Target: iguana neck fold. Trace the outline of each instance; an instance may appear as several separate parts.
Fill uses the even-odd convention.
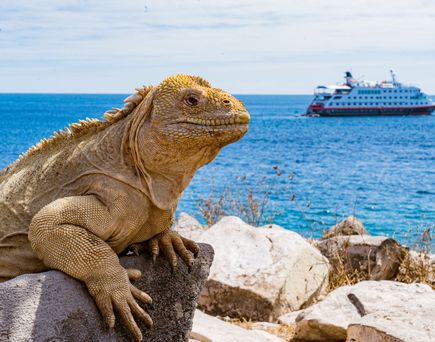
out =
[[[151,124],[147,117],[140,121],[141,125],[136,128],[134,122],[138,119],[134,117],[138,112],[142,112],[143,108],[139,108],[137,112],[133,113],[125,127],[121,153],[124,157],[124,163],[136,171],[138,182],[136,182],[140,188],[141,192],[145,193],[156,207],[165,210],[175,208],[183,192],[190,182],[197,169],[213,160],[219,151],[219,148],[205,147],[199,148],[195,150],[189,149],[185,150],[164,139],[164,135],[160,134]],[[131,131],[135,129],[139,130],[135,133]]]

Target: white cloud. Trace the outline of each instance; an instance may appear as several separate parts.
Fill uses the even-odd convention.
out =
[[[167,75],[178,72],[200,74],[219,86],[237,93],[308,93],[319,83],[333,82],[339,79],[345,69],[352,68],[356,74],[363,74],[372,80],[385,77],[390,67],[394,67],[402,80],[418,83],[425,91],[435,93],[435,31],[433,23],[435,18],[435,2],[419,0],[354,0],[230,1],[178,0],[84,1],[23,1],[3,0],[0,4],[0,91],[113,92],[128,92],[138,84],[156,83]]]

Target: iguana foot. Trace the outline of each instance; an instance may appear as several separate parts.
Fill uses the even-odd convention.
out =
[[[109,328],[114,328],[115,324],[115,318],[114,309],[118,312],[127,327],[133,335],[136,341],[142,341],[142,334],[133,316],[133,314],[140,319],[150,328],[153,323],[151,317],[138,305],[137,300],[148,305],[152,302],[151,298],[145,293],[141,291],[131,284],[129,280],[136,280],[140,278],[141,272],[136,269],[125,269],[121,266],[108,274],[99,274],[89,278],[85,282],[101,313],[105,322]]]
[[[131,245],[130,250],[137,255],[138,255],[141,250],[147,249],[153,257],[154,262],[161,251],[162,251],[169,263],[173,271],[177,268],[177,253],[188,267],[189,273],[193,262],[193,256],[196,257],[199,251],[199,247],[196,242],[183,237],[174,231],[166,230],[147,241],[140,243]]]

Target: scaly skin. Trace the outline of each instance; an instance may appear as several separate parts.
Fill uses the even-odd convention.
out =
[[[152,298],[129,283],[140,276],[139,270],[126,270],[119,263],[118,254],[130,250],[137,251],[145,246],[156,257],[161,250],[174,270],[177,265],[176,253],[190,267],[199,248],[195,243],[170,230],[179,198],[198,168],[213,160],[221,148],[240,139],[248,129],[249,115],[242,103],[224,91],[212,87],[202,78],[185,75],[176,75],[166,79],[156,87],[144,87],[127,99],[124,108],[107,112],[105,121],[91,120],[71,125],[71,130],[61,131],[51,138],[42,142],[0,173],[0,281],[10,279],[21,274],[56,269],[84,282],[109,328],[115,325],[114,311],[118,312],[136,340],[141,340],[142,336],[133,315],[150,326],[152,319],[137,303],[150,303]]]

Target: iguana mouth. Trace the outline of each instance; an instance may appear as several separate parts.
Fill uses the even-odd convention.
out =
[[[220,119],[210,119],[192,118],[188,118],[182,122],[180,123],[185,123],[204,126],[225,126],[234,125],[247,124],[250,122],[250,118],[248,114],[243,113],[242,115],[238,115],[230,118]]]

